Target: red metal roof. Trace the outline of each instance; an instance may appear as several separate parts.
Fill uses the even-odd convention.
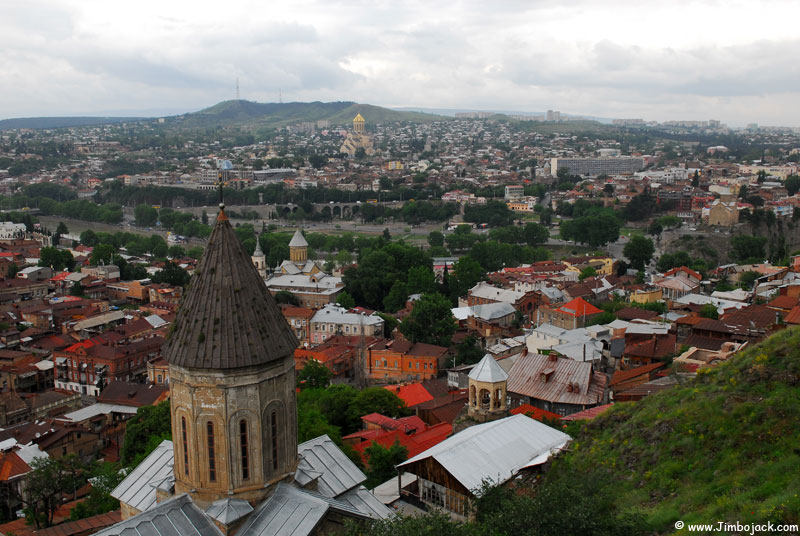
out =
[[[590,420],[598,416],[604,412],[609,408],[615,404],[611,403],[592,408],[566,416],[562,417],[561,420],[564,421]]]
[[[592,305],[582,298],[578,297],[559,307],[557,310],[562,313],[577,317],[587,316],[597,314],[602,312],[602,310]]]
[[[654,371],[664,367],[665,363],[655,363],[637,367],[627,370],[617,370],[612,377],[609,386],[612,386],[621,382],[626,381],[644,374],[649,374]]]
[[[543,419],[554,420],[559,420],[561,416],[555,413],[538,408],[529,404],[524,404],[510,410],[511,415],[515,415],[522,414],[530,417],[541,422]]]
[[[422,403],[433,399],[434,397],[419,383],[411,383],[413,384],[404,385],[386,386],[385,388],[395,393],[400,398],[405,401],[408,407],[412,407]]]
[[[0,455],[0,482],[8,481],[11,478],[31,472],[31,467],[26,463],[14,452],[10,451]]]

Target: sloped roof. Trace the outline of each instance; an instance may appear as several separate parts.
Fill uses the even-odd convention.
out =
[[[579,412],[566,416],[561,418],[562,421],[566,421],[589,420],[594,418],[598,416],[607,410],[615,404],[612,403],[598,406]]]
[[[308,491],[298,489],[284,483],[279,483],[274,492],[265,502],[260,505],[236,533],[241,536],[303,536],[312,534],[323,520],[328,510],[333,509],[350,517],[364,518],[365,516],[349,504],[334,500],[328,499]]]
[[[298,453],[302,458],[301,466],[309,466],[304,468],[320,474],[318,485],[319,493],[327,497],[335,497],[355,487],[366,480],[366,476],[335,444],[326,434],[298,445]]]
[[[159,482],[173,474],[173,442],[164,439],[158,446],[145,460],[141,463],[111,492],[111,496],[132,507],[142,512],[151,508],[156,502],[156,489],[150,483]]]
[[[617,370],[612,377],[609,386],[613,386],[617,384],[645,374],[649,375],[655,371],[665,366],[665,363],[661,362],[641,366],[626,370]]]
[[[558,420],[562,417],[555,413],[535,407],[529,404],[523,404],[510,410],[511,415],[524,415],[539,421],[545,418],[552,420]]]
[[[211,520],[191,499],[188,494],[183,494],[158,504],[148,511],[132,517],[97,533],[98,536],[138,536],[142,535],[153,536],[184,536],[191,535],[214,536],[221,536],[221,533]]]
[[[384,388],[393,392],[406,403],[406,405],[410,408],[428,401],[433,400],[433,395],[420,383],[412,383],[407,385],[386,386]]]
[[[175,329],[166,343],[163,354],[170,364],[183,367],[207,369],[230,369],[260,365],[291,356],[298,345],[296,338],[237,237],[224,211],[220,211],[207,247],[191,280],[174,323]]]
[[[560,306],[557,310],[562,313],[565,313],[571,316],[579,317],[597,314],[603,311],[592,305],[582,298],[578,297]]]
[[[506,381],[509,375],[499,366],[494,358],[490,354],[486,354],[482,359],[469,373],[469,378],[481,382],[493,383]]]
[[[294,234],[289,244],[289,247],[307,247],[308,244],[301,231],[298,229]]]
[[[566,434],[521,414],[490,422],[473,426],[443,441],[435,446],[397,466],[411,472],[415,463],[428,458],[433,458],[460,483],[468,490],[478,490],[484,481],[489,480],[499,484],[508,480],[523,468],[542,463],[555,451],[564,447],[572,438]]]

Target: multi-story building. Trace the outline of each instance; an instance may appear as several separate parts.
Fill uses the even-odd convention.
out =
[[[432,379],[437,377],[439,370],[445,368],[448,349],[444,347],[422,343],[412,343],[404,339],[385,340],[370,347],[368,351],[367,375],[371,380],[379,382],[393,382]]]
[[[315,310],[305,307],[296,307],[283,305],[281,311],[287,322],[291,327],[301,346],[307,346],[311,339],[311,320],[315,313]]]
[[[505,200],[509,201],[521,199],[524,195],[524,185],[507,185],[505,188]]]
[[[611,175],[630,175],[640,170],[644,167],[644,159],[641,157],[625,156],[615,157],[577,158],[551,158],[551,173],[555,174],[560,169],[566,169],[570,174],[590,177],[594,177],[602,174]]]
[[[130,343],[113,345],[101,337],[86,340],[54,353],[56,366],[55,385],[57,389],[64,389],[92,396],[98,396],[105,385],[112,381],[133,381],[146,378],[147,372],[147,362],[160,358],[164,337],[156,336]]]
[[[327,304],[321,310],[317,311],[311,319],[310,342],[314,345],[320,344],[335,335],[359,335],[380,337],[383,335],[384,321],[380,316],[374,313],[368,315],[361,312],[350,311],[336,304]]]

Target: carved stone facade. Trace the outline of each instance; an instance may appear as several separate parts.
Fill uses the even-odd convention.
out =
[[[173,438],[175,447],[175,494],[190,492],[194,500],[200,504],[212,502],[222,497],[243,499],[253,504],[263,499],[274,484],[291,476],[297,465],[297,434],[294,361],[290,358],[257,368],[222,371],[212,370],[190,370],[173,366],[170,370]]]

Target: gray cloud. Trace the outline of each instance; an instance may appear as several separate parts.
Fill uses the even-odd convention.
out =
[[[740,124],[752,121],[800,125],[800,112],[789,104],[800,95],[800,70],[795,61],[800,45],[787,21],[800,12],[790,1],[774,7],[784,15],[766,28],[752,27],[750,19],[760,6],[746,3],[725,9],[713,2],[678,1],[667,6],[642,6],[634,0],[545,2],[491,2],[463,1],[441,6],[420,2],[307,2],[256,6],[229,0],[224,10],[146,0],[140,5],[122,8],[110,3],[85,0],[5,0],[0,7],[0,117],[73,113],[93,110],[182,106],[199,108],[233,96],[234,78],[240,78],[243,97],[274,101],[281,90],[285,100],[357,100],[381,105],[520,109],[534,112],[555,107],[567,112],[655,119],[713,117]]]

